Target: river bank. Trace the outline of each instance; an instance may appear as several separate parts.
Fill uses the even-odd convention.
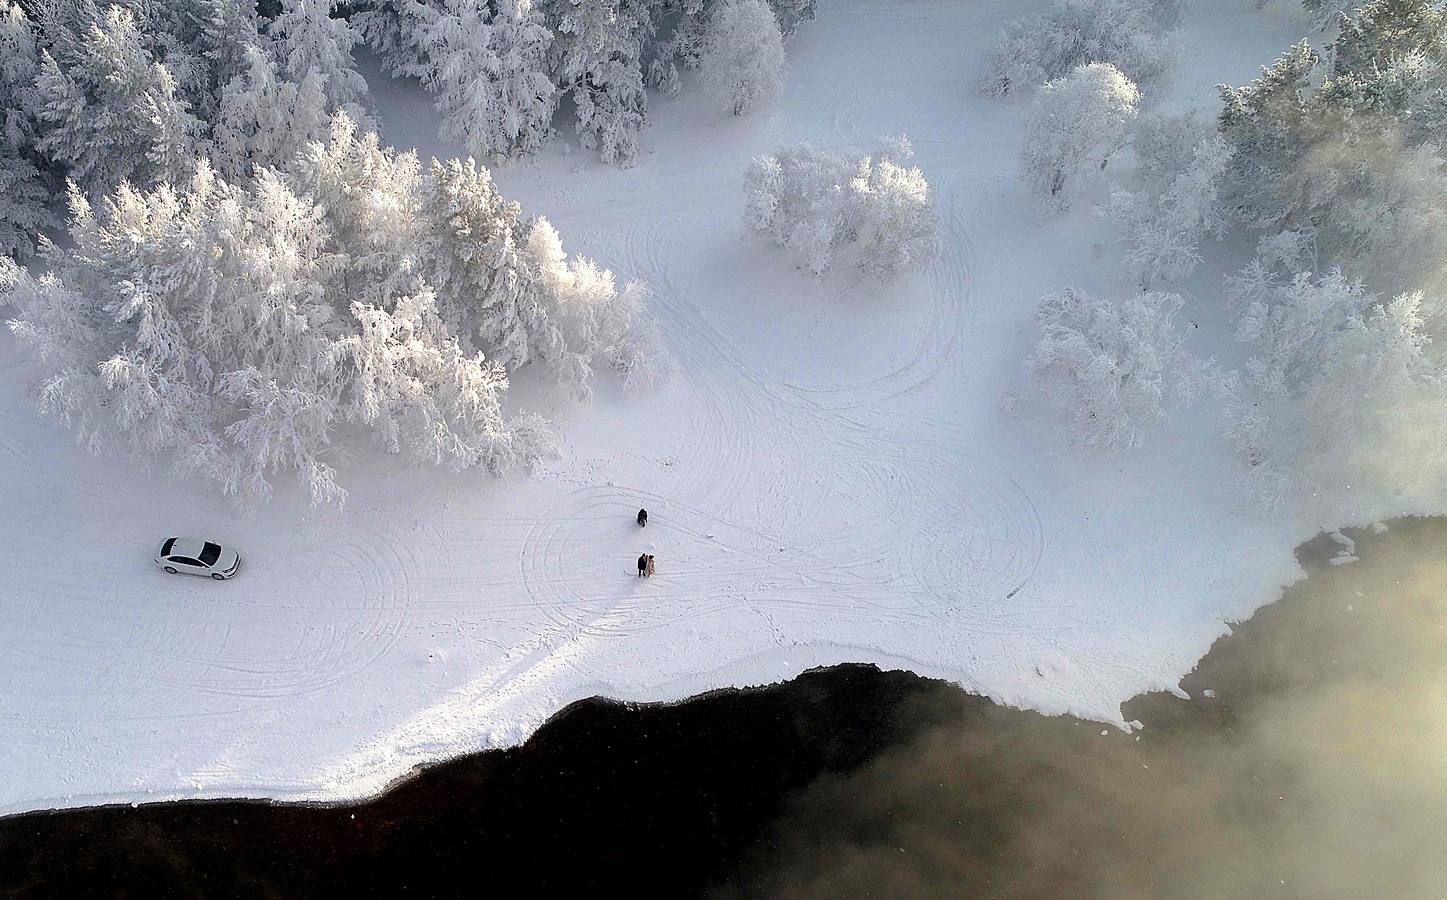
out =
[[[1216,643],[1176,692],[1139,695],[1124,706],[1125,719],[1142,725],[1130,734],[1092,722],[1002,707],[941,682],[860,665],[821,669],[768,689],[721,692],[674,705],[646,706],[590,699],[567,708],[520,748],[484,753],[434,766],[369,803],[332,807],[244,802],[177,803],[28,814],[0,820],[0,896],[455,896],[510,889],[664,891],[672,895],[819,896],[919,893],[997,896],[1424,896],[1447,881],[1437,836],[1447,830],[1447,766],[1440,753],[1447,711],[1447,519],[1409,519],[1391,523],[1389,531],[1346,530],[1353,547],[1324,536],[1297,549],[1309,576]],[[1359,561],[1333,566],[1347,548]]]

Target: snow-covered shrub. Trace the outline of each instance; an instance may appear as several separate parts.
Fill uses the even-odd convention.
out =
[[[1092,63],[1109,63],[1120,69],[1135,83],[1148,84],[1165,76],[1180,50],[1175,35],[1162,33],[1161,28],[1173,23],[1189,0],[1058,0],[1041,15],[1009,21],[1005,26],[991,54],[978,90],[991,97],[1027,90],[1064,77],[1081,66]]]
[[[776,103],[782,91],[785,68],[783,43],[778,21],[765,0],[727,0],[724,6],[719,9],[709,30],[703,57],[703,70],[708,90],[719,106],[738,116]]]
[[[1148,432],[1165,420],[1168,403],[1193,401],[1200,388],[1199,366],[1183,348],[1173,320],[1184,302],[1177,294],[1144,291],[1115,302],[1069,288],[1041,299],[1034,317],[1041,334],[1025,364],[1032,390],[1069,423],[1067,434],[1072,443],[1111,451],[1138,447]]]
[[[1026,124],[1020,158],[1021,177],[1030,193],[1047,211],[1064,211],[1092,186],[1110,158],[1124,144],[1141,96],[1137,87],[1120,70],[1108,64],[1092,63],[1076,70],[1066,77],[1043,85],[1032,102]]]
[[[1220,136],[1211,136],[1201,141],[1165,185],[1154,188],[1151,183],[1163,176],[1150,177],[1149,157],[1142,155],[1143,147],[1136,147],[1146,175],[1137,191],[1118,190],[1113,192],[1104,212],[1114,225],[1125,248],[1125,264],[1132,277],[1145,289],[1160,279],[1174,281],[1189,275],[1200,261],[1199,246],[1201,239],[1208,234],[1221,238],[1226,224],[1218,209],[1218,185],[1233,151]]]
[[[339,115],[326,141],[311,143],[284,172],[260,167],[245,184],[229,184],[203,162],[189,184],[140,190],[125,186],[95,207],[73,190],[70,251],[46,248],[50,272],[37,278],[11,265],[0,274],[0,290],[16,310],[10,329],[45,369],[41,407],[74,429],[80,441],[95,452],[119,452],[217,483],[225,493],[264,500],[278,475],[297,474],[317,502],[340,501],[337,441],[346,430],[363,429],[387,452],[456,469],[481,468],[496,474],[527,467],[550,449],[547,427],[535,417],[505,417],[502,406],[511,371],[535,362],[581,395],[599,363],[624,375],[647,366],[647,329],[640,326],[641,287],[615,289],[612,274],[585,260],[565,257],[556,233],[543,219],[524,220],[471,162],[437,163],[424,175],[414,155],[385,150]]]
[[[882,276],[897,272],[932,254],[938,243],[938,221],[924,176],[918,168],[904,168],[912,153],[905,139],[891,141],[873,155],[856,160],[828,151],[818,151],[806,144],[777,150],[773,155],[754,159],[745,175],[745,223],[753,230],[771,235],[774,241],[792,252],[800,265],[819,275],[831,267],[837,250],[851,242],[857,245],[856,267],[870,274]]]
[[[913,153],[906,140],[900,139],[861,162],[849,184],[846,219],[858,252],[856,267],[870,276],[886,277],[909,268],[933,256],[938,250],[940,225],[926,181],[919,167],[905,167]]]
[[[620,291],[615,286],[613,273],[587,258],[566,256],[556,230],[545,218],[539,218],[531,222],[521,254],[524,265],[537,279],[542,306],[557,324],[561,352],[569,362],[570,369],[554,364],[554,369],[568,373],[565,382],[584,393],[596,367],[601,365],[621,376],[631,389],[649,386],[668,370],[669,362],[659,336],[651,324],[639,321],[646,290],[640,282],[630,282]]]
[[[419,67],[424,85],[436,95],[435,105],[441,115],[441,135],[462,144],[468,152],[480,158],[501,160],[538,151],[548,138],[558,95],[547,71],[547,51],[552,39],[539,16],[517,0],[500,0],[490,6],[488,0],[445,0],[421,32],[420,40],[427,62]]]

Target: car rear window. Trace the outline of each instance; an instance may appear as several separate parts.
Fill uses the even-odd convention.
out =
[[[169,555],[175,542],[176,538],[173,537],[166,539],[161,549],[160,556],[165,556]]]
[[[221,550],[219,545],[206,541],[200,554],[200,558],[203,563],[208,566],[213,565],[219,557]]]

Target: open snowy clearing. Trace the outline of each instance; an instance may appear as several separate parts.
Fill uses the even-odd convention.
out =
[[[651,310],[680,364],[668,385],[639,399],[600,394],[585,410],[538,401],[565,433],[564,457],[533,478],[511,483],[425,472],[391,476],[363,457],[350,469],[345,510],[314,510],[286,492],[259,515],[239,517],[202,487],[161,483],[121,462],[88,458],[60,427],[38,419],[21,389],[27,369],[8,334],[0,338],[0,495],[6,525],[0,537],[0,813],[116,801],[217,796],[340,799],[370,794],[428,759],[519,742],[569,701],[596,694],[641,701],[675,699],[713,688],[774,682],[819,664],[868,661],[949,679],[1004,702],[1122,724],[1118,703],[1141,690],[1171,686],[1224,630],[1299,574],[1291,549],[1323,523],[1254,518],[1225,488],[1235,469],[1202,410],[1190,411],[1139,451],[1107,458],[1064,452],[1042,420],[1001,418],[1000,400],[1018,382],[1035,298],[1064,284],[1107,285],[1111,255],[1092,252],[1108,235],[1086,209],[1044,226],[1021,204],[1013,177],[1024,105],[975,96],[978,63],[1016,2],[840,2],[828,3],[788,46],[792,71],[780,111],[741,123],[660,100],[640,164],[623,172],[554,148],[536,162],[496,173],[504,192],[558,225],[571,249],[652,286]],[[860,283],[844,269],[814,280],[740,225],[741,176],[748,159],[788,140],[866,151],[881,135],[909,134],[946,224],[945,251],[927,272],[884,287]],[[1215,109],[1215,82],[1242,82],[1306,29],[1294,10],[1229,0],[1199,3],[1184,27],[1194,49],[1174,81],[1172,104]],[[168,534],[207,536],[239,550],[247,561],[235,582],[166,577],[150,563],[155,543]],[[388,142],[442,155],[430,109],[411,87],[373,77]],[[1224,319],[1206,286],[1185,314],[1200,323],[1202,353],[1215,352]],[[637,580],[633,560],[644,550],[658,555],[658,576]],[[1357,509],[1357,523],[1411,510]],[[646,531],[632,522],[640,505],[651,512]],[[1219,285],[1218,270],[1192,282]]]

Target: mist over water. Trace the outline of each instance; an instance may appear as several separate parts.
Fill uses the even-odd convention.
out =
[[[943,688],[918,694],[899,714],[937,722],[853,772],[825,775],[794,796],[717,896],[777,895],[790,897],[938,895],[1168,897],[1439,897],[1447,895],[1447,545],[1447,521],[1405,519],[1380,536],[1354,531],[1361,562],[1332,567],[1325,562],[1337,545],[1323,538],[1299,550],[1311,575],[1220,642],[1181,685],[1193,699],[1151,693],[1128,702],[1124,716],[1146,726],[1135,736],[1065,717],[1051,718],[992,706],[982,710],[958,692]]]

